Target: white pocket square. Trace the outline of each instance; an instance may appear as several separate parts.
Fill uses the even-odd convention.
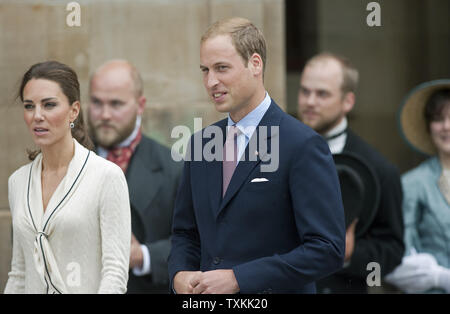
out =
[[[265,178],[255,178],[251,180],[251,183],[256,182],[268,182],[269,180]]]

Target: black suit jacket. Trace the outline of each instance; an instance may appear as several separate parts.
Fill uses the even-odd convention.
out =
[[[352,131],[348,129],[346,143],[343,151],[357,154],[373,167],[379,179],[381,188],[381,199],[374,219],[367,232],[355,240],[354,251],[349,266],[318,283],[318,292],[325,293],[367,293],[367,277],[371,271],[366,270],[368,263],[373,262],[379,263],[382,277],[390,272],[401,263],[404,250],[403,234],[404,228],[402,214],[402,188],[398,170],[378,152]],[[358,228],[357,224],[356,233]]]
[[[141,141],[136,148],[126,172],[126,176],[129,190],[132,214],[132,230],[139,242],[146,245],[149,249],[151,262],[151,275],[136,276],[129,270],[128,293],[169,293],[169,283],[167,265],[167,260],[170,250],[170,242],[173,208],[183,163],[177,163],[172,159],[170,149],[143,135]]]

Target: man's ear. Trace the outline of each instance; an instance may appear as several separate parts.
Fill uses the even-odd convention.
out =
[[[355,94],[352,92],[347,92],[345,95],[343,100],[344,104],[344,110],[345,114],[349,113],[353,108],[355,103]]]
[[[263,71],[263,62],[261,57],[258,53],[254,53],[250,58],[248,64],[252,71],[255,76],[262,75]]]
[[[137,114],[140,115],[142,115],[144,112],[146,104],[146,100],[145,96],[141,96],[137,99],[138,105],[138,110]]]

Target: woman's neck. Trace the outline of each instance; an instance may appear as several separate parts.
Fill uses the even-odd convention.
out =
[[[442,153],[444,152],[439,152],[438,154],[441,165],[443,169],[445,169],[450,170],[450,155],[448,154]]]
[[[73,157],[75,149],[75,145],[72,136],[66,136],[58,142],[50,146],[45,147],[41,147],[42,155],[42,170],[51,171],[56,171],[62,168],[66,168],[69,164]]]

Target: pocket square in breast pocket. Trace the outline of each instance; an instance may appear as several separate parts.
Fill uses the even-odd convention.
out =
[[[268,182],[269,180],[265,178],[255,178],[251,180],[251,183],[262,182]]]

